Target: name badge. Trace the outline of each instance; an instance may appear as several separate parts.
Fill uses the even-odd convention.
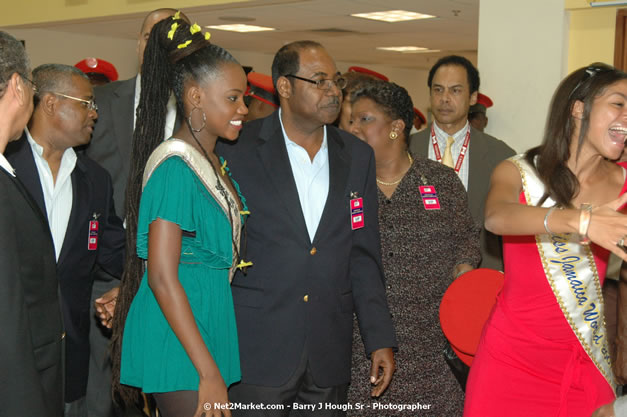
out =
[[[99,224],[98,220],[91,220],[89,223],[88,246],[88,250],[93,251],[93,250],[97,250],[98,244],[98,234]]]
[[[419,190],[423,203],[425,210],[438,210],[441,208],[435,187],[428,185],[423,186],[419,186]]]
[[[364,224],[363,203],[363,198],[355,198],[350,200],[351,225],[352,230],[363,228],[365,223]]]

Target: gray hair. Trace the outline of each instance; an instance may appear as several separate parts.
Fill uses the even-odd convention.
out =
[[[13,74],[17,73],[23,77],[27,77],[30,72],[30,64],[23,45],[11,35],[0,30],[0,98],[4,96],[8,82],[13,75]]]
[[[90,78],[84,73],[75,67],[62,64],[44,64],[37,67],[33,71],[33,83],[37,86],[38,96],[48,92],[64,92],[70,85],[72,75],[88,79]]]

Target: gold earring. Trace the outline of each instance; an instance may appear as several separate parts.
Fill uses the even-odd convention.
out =
[[[390,132],[389,137],[391,140],[395,140],[399,137],[398,136],[397,132],[393,130],[393,131]]]

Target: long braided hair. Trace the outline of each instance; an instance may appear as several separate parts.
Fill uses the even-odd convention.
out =
[[[193,28],[175,15],[156,24],[151,31],[145,50],[141,73],[141,94],[137,110],[136,125],[133,137],[130,168],[126,191],[126,261],[114,315],[111,353],[113,372],[113,391],[115,401],[121,400],[126,404],[131,404],[137,401],[140,390],[120,384],[121,347],[125,321],[132,301],[138,290],[144,271],[144,262],[137,256],[136,249],[138,216],[142,187],[142,179],[145,166],[150,155],[163,140],[167,110],[167,103],[172,91],[176,99],[178,114],[185,114],[183,103],[185,81],[192,80],[201,83],[216,76],[222,64],[229,62],[237,62],[229,52],[218,46],[210,43],[195,24]]]

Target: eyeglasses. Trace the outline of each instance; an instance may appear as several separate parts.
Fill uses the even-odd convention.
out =
[[[347,84],[347,80],[343,77],[339,77],[335,79],[327,79],[313,80],[305,78],[293,74],[289,74],[285,77],[291,77],[297,79],[314,84],[315,84],[318,89],[323,90],[327,90],[331,89],[334,84],[341,90],[345,88]]]
[[[32,88],[32,89],[36,94],[38,91],[37,86],[32,80],[25,76],[20,74],[20,76],[23,80],[27,81],[31,84]]]
[[[599,66],[591,65],[585,69],[585,73],[583,77],[577,84],[574,88],[569,95],[569,99],[572,98],[576,91],[586,82],[591,79],[596,75],[600,73],[605,72],[611,71],[611,69]]]
[[[53,94],[66,98],[81,102],[85,107],[86,108],[91,111],[95,111],[99,110],[97,105],[93,99],[89,100],[87,100],[71,96],[56,92],[50,92]]]

